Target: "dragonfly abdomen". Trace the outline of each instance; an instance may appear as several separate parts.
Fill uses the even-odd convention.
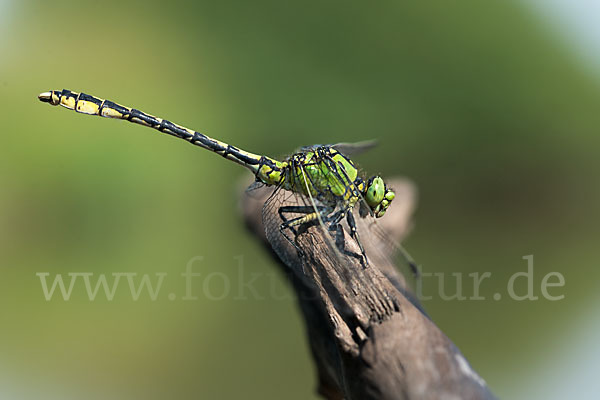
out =
[[[52,105],[59,105],[80,113],[124,120],[153,128],[159,131],[182,139],[216,153],[247,168],[266,184],[272,185],[280,182],[281,178],[280,174],[284,165],[280,162],[271,158],[247,152],[226,143],[158,117],[153,116],[137,109],[123,106],[116,103],[83,93],[79,93],[64,89],[60,91],[56,90],[40,94],[39,99]]]

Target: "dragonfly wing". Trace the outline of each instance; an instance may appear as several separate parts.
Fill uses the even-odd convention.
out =
[[[378,140],[368,140],[364,141],[351,143],[344,142],[330,145],[344,155],[349,156],[359,155],[373,148],[378,144]]]
[[[305,203],[298,194],[284,189],[279,185],[269,197],[264,204],[262,211],[262,218],[266,237],[272,248],[283,262],[297,272],[301,266],[301,260],[294,246],[282,233],[281,226],[285,221],[282,217],[281,210],[286,207],[300,207],[305,205]],[[299,215],[290,215],[291,219]],[[292,240],[296,239],[292,237]]]
[[[287,229],[282,230],[288,235],[289,240],[282,234],[281,225],[286,221],[305,216],[309,213],[319,212],[325,206],[331,211],[332,207],[312,197],[286,190],[279,186],[264,204],[262,214],[266,237],[275,252],[284,263],[290,267],[291,273],[315,293],[342,288],[353,296],[368,304],[374,299],[384,298],[388,300],[369,311],[374,315],[361,314],[361,318],[373,318],[380,320],[396,310],[397,306],[380,279],[387,273],[382,269],[377,269],[364,264],[358,242],[351,237],[343,204],[338,202],[331,213],[303,224],[294,226],[294,231]],[[378,249],[370,243],[379,241],[368,234],[368,229],[360,225],[361,232],[368,240],[367,254],[378,253]],[[395,278],[388,281],[410,299],[410,290],[406,290],[404,282],[396,283]],[[349,311],[344,308],[336,311],[338,303],[334,302],[325,305],[338,315],[345,315]],[[358,223],[363,224],[364,220],[358,217],[359,207],[354,207],[353,212]],[[298,167],[303,172],[298,176],[303,176],[303,182],[307,184],[307,173],[302,167]],[[331,218],[336,215],[344,216],[338,221]],[[384,286],[372,285],[372,280],[379,282]],[[347,304],[345,300],[340,300],[342,304]],[[330,225],[336,228],[330,231]],[[394,268],[390,260],[390,268]]]
[[[409,187],[396,188],[397,196],[395,200],[398,204],[393,204],[381,221],[374,217],[371,212],[365,212],[365,210],[370,210],[363,196],[355,208],[359,209],[357,221],[357,229],[362,238],[368,238],[370,251],[366,253],[371,258],[378,257],[378,265],[397,265],[393,262],[399,254],[404,262],[401,263],[403,275],[413,286],[419,278],[419,270],[418,266],[414,260],[401,244],[400,239],[405,236],[411,227],[410,218],[412,211],[412,200],[407,199],[406,204],[403,204],[403,200],[401,196],[403,193],[407,196],[414,196]],[[407,282],[401,283],[405,288],[408,287]]]
[[[368,259],[372,259],[379,265],[394,265],[394,256],[400,253],[404,259],[411,272],[405,276],[418,276],[418,267],[412,258],[405,249],[401,246],[397,240],[392,239],[392,232],[387,232],[381,228],[378,222],[371,211],[361,192],[345,172],[342,164],[336,170],[336,174],[339,180],[345,182],[359,198],[359,199],[353,210],[357,224],[357,234],[364,248]],[[406,287],[406,282],[401,282],[402,287]],[[388,220],[393,219],[388,216]],[[330,161],[335,162],[332,158]]]
[[[332,264],[335,266],[341,266],[349,264],[342,259],[351,256],[355,257],[361,254],[351,246],[349,248],[344,242],[346,238],[343,231],[329,229],[331,217],[337,213],[344,214],[337,205],[326,204],[313,197],[283,189],[280,185],[273,193],[264,204],[262,214],[266,237],[273,249],[284,263],[293,268],[295,273],[304,273],[306,269],[302,263],[309,262],[307,255],[319,257],[325,255],[334,257],[337,261]],[[302,218],[311,215],[310,221],[282,229],[282,224]],[[302,167],[300,167],[303,173],[299,175],[302,180],[299,184],[307,184],[308,176]],[[347,272],[341,269],[339,273],[342,278]]]
[[[354,142],[353,143],[347,142],[343,142],[334,144],[326,145],[325,146],[320,144],[315,145],[303,146],[296,150],[296,152],[305,152],[312,151],[317,148],[322,147],[331,147],[335,149],[343,154],[347,156],[353,156],[362,154],[377,146],[378,142],[377,140],[364,140],[366,141]]]
[[[254,199],[255,199],[259,200],[264,198],[265,194],[265,188],[267,188],[267,185],[260,181],[255,181],[245,189],[245,194]]]

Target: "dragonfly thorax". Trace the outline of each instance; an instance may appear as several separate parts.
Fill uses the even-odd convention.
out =
[[[365,182],[359,175],[356,167],[350,159],[331,146],[317,146],[294,154],[283,163],[282,184],[284,189],[299,193],[317,199],[322,203],[331,204],[341,204],[345,208],[351,208],[363,198],[376,217],[380,217],[384,215],[395,195],[392,191],[387,188],[382,178],[375,176]]]
[[[353,205],[360,199],[360,193],[353,182],[358,176],[358,171],[351,160],[347,158],[336,150],[328,146],[318,146],[306,151],[293,154],[284,163],[284,169],[282,185],[284,189],[315,198],[324,203],[332,203],[341,201]]]

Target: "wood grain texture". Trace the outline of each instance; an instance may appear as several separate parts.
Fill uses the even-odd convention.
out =
[[[484,381],[473,370],[457,348],[429,318],[406,284],[406,280],[394,264],[390,249],[385,242],[371,235],[362,235],[361,240],[370,258],[370,264],[365,269],[357,258],[337,253],[324,244],[329,239],[321,229],[310,228],[296,237],[299,245],[307,254],[293,266],[286,265],[275,255],[284,272],[289,276],[298,298],[298,303],[305,321],[309,341],[319,377],[319,394],[328,399],[494,399]],[[409,233],[411,216],[416,203],[416,190],[408,180],[398,178],[387,180],[398,195],[380,225],[388,238],[399,242]],[[271,249],[264,234],[261,215],[264,198],[244,196],[240,206],[249,229]],[[359,232],[368,230],[365,220],[357,217]],[[346,245],[349,250],[358,250],[345,231]],[[296,252],[291,246],[283,251]],[[288,257],[296,257],[295,253],[289,253]]]

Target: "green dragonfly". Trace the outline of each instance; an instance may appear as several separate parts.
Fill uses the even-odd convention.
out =
[[[282,257],[277,245],[282,238],[294,247],[302,257],[303,251],[292,238],[299,228],[308,224],[317,224],[331,232],[339,231],[341,221],[345,219],[352,239],[357,243],[360,253],[353,256],[360,257],[363,265],[368,266],[368,259],[360,240],[352,210],[358,203],[369,212],[365,214],[377,218],[383,217],[396,194],[388,187],[380,176],[373,176],[367,179],[361,177],[357,168],[347,155],[359,152],[372,145],[368,143],[356,144],[320,145],[302,148],[283,161],[251,153],[164,119],[87,94],[74,92],[65,89],[41,93],[38,97],[42,102],[62,106],[80,113],[124,120],[150,127],[167,134],[177,137],[214,152],[249,169],[254,175],[256,180],[249,191],[261,186],[272,186],[276,189],[263,206],[263,221],[267,237],[278,254]],[[286,202],[275,194],[281,190],[289,192]],[[405,252],[405,257],[413,270],[417,267]],[[277,207],[276,213],[264,212]],[[276,214],[279,219],[266,216]]]

